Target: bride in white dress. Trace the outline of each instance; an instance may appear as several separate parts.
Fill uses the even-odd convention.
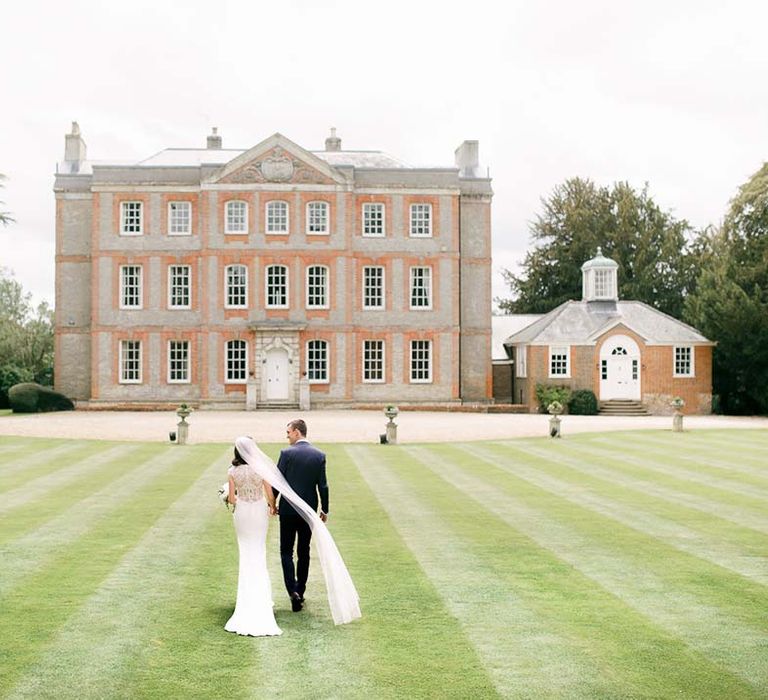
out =
[[[273,485],[310,526],[326,585],[328,603],[333,621],[337,625],[349,623],[361,617],[358,594],[341,555],[326,525],[309,505],[295,493],[274,463],[256,444],[251,437],[239,437],[235,442],[236,461],[245,463],[234,465],[229,472],[230,499],[237,502],[234,518],[240,552],[240,562],[236,610],[225,626],[226,630],[254,636],[280,635],[282,631],[277,627],[274,617],[270,583],[266,563],[265,545],[267,525],[267,506],[275,514]]]
[[[236,606],[234,612],[225,626],[225,630],[242,635],[259,636],[273,636],[283,634],[275,621],[270,580],[266,560],[266,538],[268,523],[268,513],[275,514],[275,497],[270,484],[259,476],[241,455],[236,446],[234,459],[228,471],[229,491],[228,501],[236,505],[233,518],[239,549],[239,569]]]

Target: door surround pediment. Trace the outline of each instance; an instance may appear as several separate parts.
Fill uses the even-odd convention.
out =
[[[254,378],[258,391],[257,404],[270,403],[279,403],[294,404],[298,403],[300,376],[300,332],[305,328],[305,324],[289,323],[267,323],[254,323],[249,325],[249,329],[253,334],[253,354]],[[275,394],[269,380],[275,381],[274,372],[280,370],[281,381],[285,381],[287,389],[281,395],[279,399],[275,400]],[[281,362],[281,357],[285,359],[285,366],[277,367],[276,363]]]
[[[608,337],[601,345],[600,350],[600,358],[603,359],[611,355],[617,347],[621,347],[625,349],[628,356],[640,358],[640,349],[636,341],[627,335],[621,334],[617,334]]]

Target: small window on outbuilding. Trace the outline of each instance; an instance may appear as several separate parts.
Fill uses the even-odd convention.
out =
[[[550,346],[549,351],[549,376],[565,378],[570,377],[570,346]]]
[[[691,377],[695,376],[694,371],[694,354],[692,346],[675,346],[674,351],[674,367],[673,369],[675,377]]]
[[[527,378],[527,366],[526,362],[527,350],[527,346],[523,345],[515,346],[515,358],[516,376],[519,378]]]

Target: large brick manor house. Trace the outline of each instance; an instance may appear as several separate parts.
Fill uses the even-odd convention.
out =
[[[299,405],[350,406],[381,403],[442,404],[491,400],[491,181],[480,172],[477,141],[466,141],[455,151],[455,166],[434,168],[414,168],[380,151],[346,151],[333,130],[322,151],[308,151],[278,133],[247,150],[224,149],[215,129],[204,148],[166,149],[142,161],[126,164],[87,160],[84,141],[75,122],[65,138],[65,158],[56,173],[56,389],[90,406],[155,406],[188,402],[200,406],[246,408]]]

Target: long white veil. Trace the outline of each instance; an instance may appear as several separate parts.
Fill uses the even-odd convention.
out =
[[[238,452],[262,479],[273,485],[310,526],[326,584],[329,605],[335,625],[344,624],[361,617],[358,594],[338,549],[327,527],[312,508],[295,493],[271,459],[259,448],[251,437],[238,437],[235,442]]]

